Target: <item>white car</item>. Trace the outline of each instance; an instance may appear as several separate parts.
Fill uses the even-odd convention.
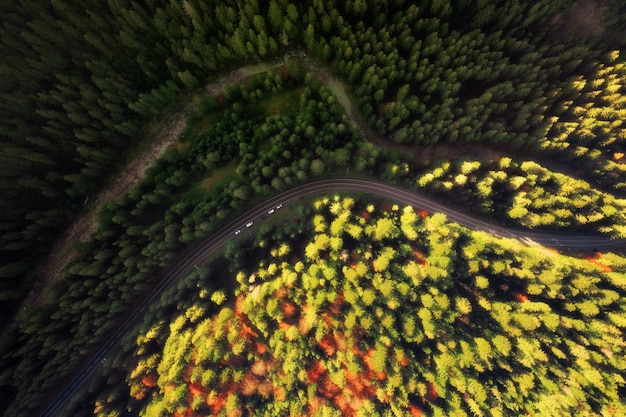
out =
[[[270,215],[274,213],[275,211],[275,209],[273,208],[271,209],[267,212],[269,215]]]
[[[237,235],[241,233],[241,230],[239,229],[237,229],[234,234]]]
[[[247,223],[246,226],[247,227],[249,228],[250,227],[253,225],[253,221],[251,221]]]
[[[276,210],[281,209],[283,206],[283,204],[280,204],[276,206]]]

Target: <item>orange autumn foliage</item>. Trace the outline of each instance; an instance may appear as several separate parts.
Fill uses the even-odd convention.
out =
[[[325,335],[321,341],[319,343],[320,346],[327,356],[332,356],[336,353],[337,349],[337,345],[336,341],[333,336],[329,335]]]
[[[222,393],[217,395],[216,393],[212,395],[208,395],[206,402],[208,406],[212,408],[212,415],[216,415],[224,408],[226,400],[227,394]]]
[[[344,389],[344,393],[348,396],[352,397],[360,403],[364,399],[375,397],[376,393],[376,389],[372,384],[369,379],[362,378],[360,375],[355,375],[350,372],[346,370],[345,373],[346,384]],[[353,403],[353,409],[356,404]],[[358,410],[358,406],[356,409]]]
[[[298,311],[296,306],[292,303],[288,302],[285,302],[281,304],[281,309],[283,313],[286,318],[292,318],[296,316],[297,312]]]
[[[255,347],[255,352],[261,355],[267,352],[268,350],[268,345],[264,343],[257,341],[256,341],[254,345]]]
[[[599,268],[602,272],[612,272],[612,268],[609,266],[604,264],[600,261],[602,254],[599,252],[597,252],[594,257],[590,257],[586,258],[587,261],[593,264]]]
[[[260,381],[260,382],[257,389],[259,394],[260,395],[264,397],[268,397],[272,394],[274,390],[274,386],[271,381],[266,380],[262,380],[264,381]]]
[[[152,374],[151,374],[144,376],[142,379],[142,384],[147,387],[156,387],[157,385],[157,379],[156,375]]]
[[[516,292],[512,293],[512,294],[516,301],[521,302],[528,302],[529,300],[527,296],[527,295],[520,293]]]
[[[308,400],[307,409],[307,416],[312,416],[316,414],[323,406],[328,404],[328,401],[321,397],[313,397]]]
[[[241,382],[240,390],[241,394],[247,396],[254,395],[257,391],[259,384],[259,379],[253,374],[250,373],[246,374]]]
[[[327,312],[323,314],[322,319],[327,328],[332,328],[333,326],[333,322],[332,324],[333,318],[334,317],[330,314],[328,314]]]
[[[310,383],[316,383],[326,371],[323,365],[320,361],[316,361],[312,367],[306,371],[307,373],[308,379]]]
[[[335,404],[341,411],[341,416],[351,417],[355,415],[354,405],[350,401],[345,395],[338,395],[333,399]]]
[[[324,397],[328,399],[332,399],[338,395],[342,392],[341,388],[331,381],[330,377],[326,374],[323,374],[318,381],[318,392]]]
[[[422,410],[418,407],[412,404],[410,404],[409,407],[409,411],[411,415],[412,416],[416,417],[420,417],[422,414]]]
[[[166,393],[167,393],[175,389],[176,387],[176,385],[174,384],[169,384],[163,387],[163,392]]]
[[[207,393],[207,391],[202,385],[197,382],[193,382],[195,383],[189,384],[189,390],[192,395],[196,396]]]
[[[243,323],[242,325],[239,333],[239,337],[246,339],[249,341],[256,338],[258,336],[256,332],[249,326],[247,324]]]
[[[245,314],[242,312],[244,311],[243,308],[244,297],[240,296],[237,296],[235,300],[234,311],[235,315],[239,317]]]

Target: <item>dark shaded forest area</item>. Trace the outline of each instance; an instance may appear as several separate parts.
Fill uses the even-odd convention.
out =
[[[117,172],[150,123],[182,93],[202,86],[205,80],[243,64],[268,60],[299,49],[330,65],[350,86],[352,95],[371,128],[387,140],[386,146],[408,146],[417,149],[444,143],[464,149],[480,144],[517,155],[545,158],[574,167],[586,185],[573,185],[578,190],[595,187],[582,214],[554,202],[562,216],[508,191],[514,206],[505,206],[493,200],[508,186],[500,171],[513,177],[539,175],[527,183],[563,190],[563,179],[522,163],[495,169],[432,166],[419,180],[435,194],[464,189],[465,181],[477,183],[471,203],[528,227],[595,224],[598,211],[603,213],[598,229],[615,237],[626,236],[617,198],[623,197],[626,180],[624,117],[626,68],[622,54],[626,9],[620,2],[566,1],[348,1],[320,0],[298,3],[283,0],[209,1],[84,1],[54,0],[48,3],[27,0],[0,4],[0,55],[0,196],[0,323],[13,317],[35,281],[38,267],[53,243],[82,209],[86,201]],[[2,339],[1,409],[17,416],[37,407],[58,374],[67,375],[86,351],[85,345],[100,324],[102,335],[127,307],[131,296],[146,286],[145,277],[174,259],[174,248],[201,235],[169,233],[163,223],[132,229],[126,220],[146,189],[103,211],[102,222],[154,241],[161,234],[176,244],[150,247],[151,265],[138,265],[131,238],[95,262],[67,270],[66,276],[89,277],[82,290],[62,282],[55,294],[66,292],[76,296],[29,313],[31,319]],[[253,194],[279,189],[345,163],[346,153],[358,148],[355,132],[343,130],[339,109],[307,119],[314,110],[302,102],[303,116],[295,122],[272,121],[267,137],[291,138],[282,130],[301,124],[303,137],[314,138],[308,154],[301,142],[301,169],[279,148],[263,162],[251,157],[252,144],[233,133],[238,150],[216,144],[192,149],[206,159],[206,168],[226,165],[231,156],[243,181],[222,192],[243,202]],[[295,89],[307,85],[306,101],[333,103],[328,94],[311,84],[302,74],[293,74]],[[240,132],[253,131],[247,111],[234,105],[241,96],[235,93],[229,120]],[[101,270],[120,268],[133,265],[102,288],[119,288],[104,294],[94,290]],[[189,180],[184,174],[185,158],[170,164],[178,167],[166,175],[173,189]],[[160,204],[164,188],[143,199],[145,207]],[[194,210],[182,203],[177,207],[180,224]],[[90,289],[96,292],[100,305],[81,297]],[[237,205],[226,199],[211,208]],[[249,179],[259,172],[266,177],[256,183]],[[81,257],[95,246],[87,245],[79,250]],[[65,338],[76,336],[70,350]],[[82,322],[101,312],[98,321]],[[273,173],[283,172],[273,184]],[[542,195],[530,193],[533,202]]]

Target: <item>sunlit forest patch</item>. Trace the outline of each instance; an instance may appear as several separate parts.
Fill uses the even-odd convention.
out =
[[[542,248],[529,247],[512,240],[500,240],[448,223],[442,214],[422,215],[414,208],[376,202],[369,203],[335,196],[314,201],[306,224],[292,223],[282,230],[270,230],[228,253],[238,285],[233,294],[218,290],[192,291],[211,281],[209,268],[195,273],[190,279],[185,307],[175,313],[170,325],[147,326],[141,331],[134,353],[139,363],[130,374],[130,405],[141,415],[343,415],[506,415],[517,414],[558,415],[595,413],[618,416],[626,411],[620,398],[624,382],[624,307],[626,263],[623,258],[599,254],[589,261],[559,254],[546,258]],[[254,263],[246,257],[255,252]]]

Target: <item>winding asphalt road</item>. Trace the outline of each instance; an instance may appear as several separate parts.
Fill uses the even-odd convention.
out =
[[[291,189],[269,198],[264,202],[249,210],[230,222],[200,244],[168,272],[165,276],[108,339],[43,413],[41,417],[50,417],[59,412],[68,400],[99,367],[117,346],[128,331],[132,329],[141,319],[148,306],[175,282],[192,272],[196,265],[200,263],[214,251],[233,238],[237,230],[247,230],[246,224],[250,222],[258,222],[270,209],[299,200],[304,197],[322,195],[337,192],[360,192],[374,195],[431,212],[440,212],[447,215],[448,220],[475,230],[480,230],[495,236],[518,239],[530,244],[534,243],[545,246],[562,249],[576,249],[587,250],[593,248],[611,249],[626,246],[626,239],[611,239],[599,236],[579,235],[560,233],[536,233],[499,227],[466,215],[434,201],[415,192],[376,181],[352,178],[339,178],[314,181]]]

